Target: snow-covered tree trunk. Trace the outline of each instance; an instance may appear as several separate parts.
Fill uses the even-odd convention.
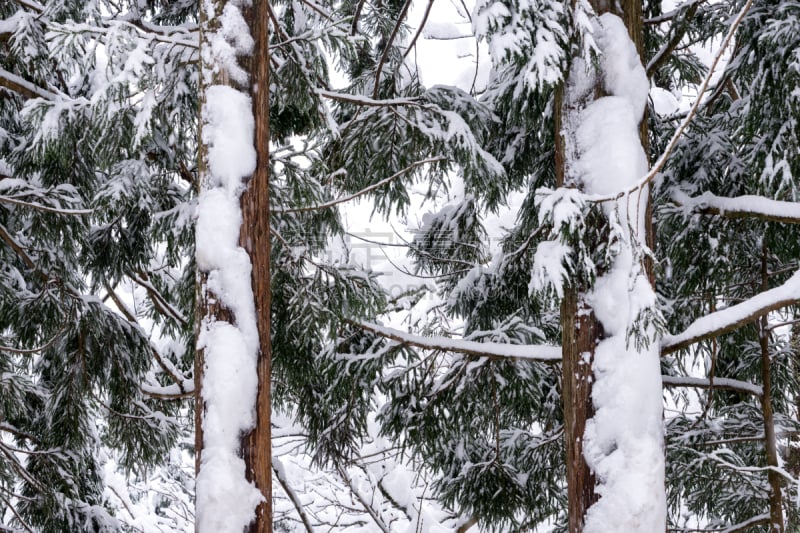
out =
[[[269,4],[258,0],[253,7],[248,0],[204,0],[201,4],[201,103],[200,188],[196,239],[198,276],[198,349],[196,358],[197,402],[197,469],[196,530],[200,532],[271,532],[270,352],[269,347],[270,304],[268,152],[269,73],[267,24]]]
[[[562,305],[563,345],[563,384],[570,532],[618,531],[649,532],[664,530],[666,518],[661,390],[659,351],[653,324],[646,318],[654,313],[655,296],[641,250],[646,250],[649,230],[648,187],[632,189],[648,169],[642,122],[649,85],[640,57],[640,47],[630,38],[641,33],[641,5],[623,1],[621,12],[615,12],[610,3],[598,0],[591,5],[599,15],[592,34],[600,59],[593,65],[581,58],[574,58],[560,101],[557,123],[557,173],[559,186],[573,187],[590,196],[611,196],[603,203],[601,221],[590,222],[590,233],[607,241],[584,244],[588,248],[606,249],[603,264],[595,265],[597,277],[593,284],[574,284],[566,290]]]

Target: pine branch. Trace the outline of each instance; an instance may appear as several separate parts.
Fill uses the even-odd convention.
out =
[[[33,0],[12,0],[23,7],[27,7],[38,13],[44,13],[44,6]]]
[[[317,89],[316,92],[319,96],[341,102],[370,107],[410,106],[423,107],[417,100],[409,98],[404,98],[386,99],[380,100],[363,96],[321,89]]]
[[[743,522],[720,529],[677,528],[669,528],[669,533],[739,533],[747,531],[756,526],[769,523],[769,514],[762,514],[751,518]]]
[[[350,31],[351,36],[355,36],[358,32],[358,19],[360,18],[360,14],[366,1],[367,0],[359,0],[359,1],[354,12],[353,18],[351,26],[351,33]]]
[[[60,98],[58,94],[28,81],[0,67],[0,86],[16,93],[28,99],[42,98],[48,100],[56,100]]]
[[[406,0],[399,14],[395,25],[388,39],[376,69],[376,71],[372,98],[377,100],[379,92],[380,80],[384,64],[387,60],[397,34],[406,16],[408,10],[413,0]]]
[[[17,199],[9,196],[0,195],[0,203],[6,203],[8,204],[22,206],[45,212],[67,215],[85,215],[92,214],[94,210],[88,209],[67,209],[50,207]],[[0,179],[7,177],[0,174]]]
[[[45,351],[57,341],[66,328],[64,323],[56,334],[44,344],[38,347],[29,349],[20,349],[7,346],[0,346],[0,352],[7,352],[19,355],[33,355]]]
[[[727,333],[754,321],[764,315],[781,308],[800,303],[800,270],[780,286],[761,293],[745,301],[722,310],[708,314],[696,320],[682,332],[676,335],[667,335],[662,339],[661,350],[662,356],[688,347],[695,343]]]
[[[684,16],[679,20],[680,26],[675,29],[673,34],[668,41],[655,55],[650,61],[646,68],[647,77],[651,78],[654,74],[670,57],[688,30],[690,21],[694,16],[700,4],[699,2],[694,2],[687,9]]]
[[[643,25],[657,25],[671,20],[680,14],[685,9],[687,4],[691,5],[695,4],[699,5],[707,0],[689,0],[689,1],[674,9],[666,13],[663,13],[654,17],[647,18],[642,21]]]
[[[414,47],[419,37],[422,33],[424,29],[430,14],[433,5],[435,0],[429,0],[427,5],[422,19],[417,30],[409,44],[403,56],[404,61]]]

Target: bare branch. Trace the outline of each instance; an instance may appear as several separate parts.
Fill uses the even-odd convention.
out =
[[[549,345],[518,345],[494,343],[487,343],[444,337],[427,337],[410,334],[391,328],[361,321],[348,321],[349,323],[388,339],[395,341],[402,345],[412,346],[424,349],[452,352],[499,360],[535,361],[549,363],[560,363],[562,356],[561,347]]]
[[[351,195],[317,205],[298,208],[285,209],[277,208],[271,209],[275,213],[287,213],[306,212],[328,208],[352,200],[370,192],[392,181],[414,169],[425,164],[433,163],[446,160],[442,155],[437,157],[421,160],[416,162],[388,177],[373,184]]]
[[[276,478],[295,508],[305,528],[308,533],[314,533],[314,530],[307,515],[304,510],[302,503],[296,493],[288,483],[283,465],[278,457],[272,457],[272,469]]]

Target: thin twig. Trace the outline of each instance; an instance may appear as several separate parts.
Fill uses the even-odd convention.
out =
[[[447,160],[442,155],[437,157],[421,160],[416,162],[388,177],[383,179],[357,192],[342,198],[316,205],[297,208],[284,209],[278,208],[273,208],[272,212],[279,213],[292,213],[313,211],[328,208],[352,200],[370,192],[396,179],[406,173],[422,165]]]
[[[419,37],[423,31],[426,24],[435,0],[429,0],[425,11],[422,19],[420,23],[419,27],[416,32],[409,44],[403,56],[403,60],[407,59],[406,58],[414,47]]]

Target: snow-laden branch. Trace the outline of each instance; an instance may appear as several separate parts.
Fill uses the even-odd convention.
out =
[[[720,215],[729,218],[755,218],[763,220],[793,224],[800,224],[800,203],[774,200],[759,195],[744,195],[730,198],[717,196],[708,191],[698,196],[692,197],[678,189],[673,189],[671,196],[674,203],[678,206],[705,214]]]
[[[375,99],[363,96],[322,89],[317,89],[316,92],[320,97],[342,102],[371,107],[402,106],[421,106],[422,104],[415,99],[411,98]]]
[[[59,98],[58,94],[52,91],[45,89],[22,78],[0,67],[0,86],[12,91],[28,99],[41,98],[48,100],[55,100]]]
[[[667,335],[662,339],[661,348],[662,356],[685,348],[697,342],[727,333],[768,313],[787,306],[800,303],[800,270],[782,285],[761,293],[745,301],[727,308],[706,315],[698,319],[682,332],[676,335]]]
[[[662,382],[664,386],[677,387],[686,387],[707,389],[714,388],[741,392],[760,397],[763,393],[763,387],[748,382],[732,379],[715,377],[713,381],[707,378],[702,378],[678,376],[672,376],[662,375]]]
[[[278,457],[272,457],[272,469],[276,478],[284,491],[288,496],[300,518],[305,528],[308,533],[313,533],[314,529],[299,497],[290,485],[283,465]]]
[[[374,333],[382,337],[395,341],[400,344],[424,349],[453,352],[496,359],[535,361],[550,363],[559,363],[562,358],[562,350],[560,346],[544,345],[520,345],[493,343],[486,343],[438,336],[432,337],[421,336],[408,333],[395,329],[367,322],[360,321],[353,323],[363,329]]]

